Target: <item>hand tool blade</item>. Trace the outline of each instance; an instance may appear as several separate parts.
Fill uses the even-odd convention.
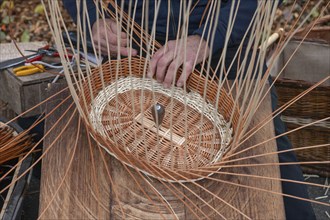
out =
[[[32,54],[34,55],[29,55],[24,57],[20,57],[8,60],[1,62],[0,63],[0,70],[3,70],[20,64],[24,63],[26,59],[27,57],[27,59],[37,56],[36,54]]]

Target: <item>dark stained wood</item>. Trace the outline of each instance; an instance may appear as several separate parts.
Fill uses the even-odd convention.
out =
[[[90,219],[95,218],[110,219],[136,218],[147,219],[174,219],[175,217],[156,191],[161,192],[162,197],[166,198],[167,202],[174,211],[179,219],[193,219],[202,218],[206,216],[211,219],[221,219],[216,211],[228,219],[245,219],[242,215],[225,204],[221,200],[228,202],[242,212],[253,219],[284,219],[284,210],[282,197],[268,193],[206,179],[192,183],[178,184],[164,184],[160,181],[129,168],[116,159],[110,156],[92,140],[90,146],[86,130],[81,123],[78,145],[70,167],[69,163],[75,141],[79,117],[75,115],[73,121],[67,122],[72,112],[71,110],[46,138],[44,142],[44,150],[48,150],[52,142],[56,139],[67,123],[69,124],[57,141],[51,148],[43,160],[40,199],[40,215],[47,208],[41,219]],[[281,181],[275,181],[219,174],[214,174],[210,178],[261,188],[272,191],[281,192]],[[276,165],[275,166],[224,168],[219,171],[267,176],[280,178],[279,169]],[[272,137],[274,133],[272,123],[269,123],[241,147],[245,148]],[[47,118],[45,132],[49,131],[68,107],[68,102],[56,110],[55,114]],[[270,141],[243,156],[276,151],[276,141]],[[253,124],[257,124],[259,120],[271,113],[270,99],[266,99],[254,119]],[[277,155],[261,157],[246,161],[246,163],[265,163],[278,162]],[[59,102],[69,94],[65,93],[47,103],[46,111],[48,112],[56,107]],[[60,90],[61,86],[57,85],[52,88],[53,93]],[[68,169],[63,185],[57,189]],[[198,197],[209,203],[211,207],[204,204]],[[211,192],[222,200],[215,198],[209,192]],[[182,203],[181,199],[190,206],[188,207]],[[107,173],[110,172],[112,183]],[[200,185],[209,191],[203,190]],[[243,161],[237,163],[242,165]]]
[[[16,114],[20,114],[35,106],[45,99],[47,92],[46,92],[48,85],[56,76],[53,74],[48,72],[40,73],[33,74],[33,75],[18,77],[12,72],[12,68],[6,70],[0,71],[0,99],[4,102],[8,103],[8,105]],[[34,116],[42,113],[44,107],[40,106],[29,112],[22,117]]]
[[[16,116],[15,112],[11,109],[10,108],[8,105],[9,104],[0,99],[0,115],[1,119],[3,117],[9,120],[10,119],[14,118]]]

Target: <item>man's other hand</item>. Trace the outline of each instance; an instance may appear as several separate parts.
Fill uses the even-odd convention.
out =
[[[183,72],[176,83],[177,87],[182,87],[192,72],[194,67],[195,59],[197,64],[201,62],[208,57],[210,50],[207,42],[198,35],[192,35],[187,37],[186,49],[184,50],[184,45],[179,45],[184,42],[180,39],[177,44],[177,50],[176,47],[176,40],[169,41],[166,46],[164,46],[157,51],[152,57],[150,61],[148,77],[152,78],[155,74],[158,82],[163,83],[166,88],[169,88],[172,84],[174,80],[175,75],[180,66],[185,65],[185,73]],[[186,52],[186,60],[184,60],[184,51]],[[198,49],[201,41],[201,46],[199,52]]]
[[[119,53],[124,56],[128,56],[130,48],[127,47],[127,34],[124,32],[118,32],[116,20],[115,22],[113,19],[105,19],[103,20],[99,20],[99,25],[98,27],[97,22],[94,23],[92,29],[92,37],[96,48],[100,47],[101,51],[102,54],[107,55],[108,55],[108,49],[110,52],[110,56],[115,56]],[[131,53],[132,57],[137,55],[137,51],[135,49],[131,49]],[[120,39],[118,39],[118,34],[119,36]]]

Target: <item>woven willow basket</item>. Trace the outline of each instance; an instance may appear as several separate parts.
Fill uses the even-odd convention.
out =
[[[90,80],[84,84],[80,94],[81,106],[88,106],[83,113],[89,117],[87,125],[94,139],[113,156],[128,165],[151,176],[167,181],[189,181],[201,179],[206,176],[210,175],[219,168],[208,168],[209,173],[195,171],[196,168],[207,167],[221,160],[222,156],[227,152],[231,145],[231,140],[237,126],[239,115],[238,108],[233,109],[234,101],[225,91],[221,89],[216,112],[214,107],[217,97],[217,84],[208,80],[197,72],[192,73],[187,82],[187,93],[182,89],[167,90],[154,80],[143,78],[143,74],[146,69],[144,57],[130,59],[113,60],[92,71]],[[162,124],[158,127],[152,118],[151,109],[157,102],[165,107],[165,115]],[[203,100],[205,84],[207,92]],[[232,125],[228,123],[232,117]]]
[[[286,123],[288,130],[292,130],[323,118],[329,117],[330,113],[330,86],[319,86],[304,97],[296,102],[289,108],[283,112],[282,120]],[[301,147],[318,145],[323,144],[330,143],[330,121],[324,121],[288,134],[293,146],[297,148]],[[280,79],[276,84],[279,98],[279,105],[281,106],[312,86],[313,83],[304,81],[284,79]],[[297,156],[300,161],[330,161],[330,146],[325,146],[314,149],[304,150],[296,152]],[[302,165],[302,168],[305,173],[312,173],[324,176],[330,176],[330,167],[326,164],[311,165],[307,164],[308,165]]]
[[[316,26],[308,33],[312,24],[298,31],[297,33],[284,50],[272,70],[274,76],[284,67],[283,72],[275,84],[278,93],[280,106],[286,103],[315,84],[329,75],[330,71],[330,67],[329,63],[330,57],[330,26],[319,26],[330,22],[330,14],[318,20]],[[287,125],[289,131],[320,119],[326,118],[330,116],[330,81],[328,80],[321,85],[314,89],[283,112],[283,120]],[[324,121],[302,129],[288,135],[294,147],[302,147],[330,143],[330,121]],[[297,156],[300,161],[330,161],[330,146],[307,150],[297,151]],[[317,165],[302,165],[303,171],[307,173],[313,173],[325,176],[330,176],[330,169],[327,163]],[[291,61],[286,65],[286,63],[299,45],[299,49],[296,52]],[[301,44],[301,41],[308,32],[306,39]]]

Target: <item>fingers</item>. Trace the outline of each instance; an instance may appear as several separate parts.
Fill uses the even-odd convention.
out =
[[[109,19],[109,23],[110,29],[108,32],[108,33],[111,37],[109,38],[109,42],[114,45],[118,45],[118,30],[117,23],[111,19]],[[127,44],[127,34],[124,32],[120,32],[120,46],[126,46]]]
[[[169,66],[173,60],[174,53],[171,51],[170,51],[166,53],[158,60],[157,64],[156,73],[156,78],[158,82],[163,82]]]
[[[164,84],[165,87],[168,88],[172,85],[176,72],[183,62],[181,56],[175,56],[174,49],[168,49],[165,53],[165,47],[163,47],[160,49],[155,53],[150,61],[149,71],[147,75],[147,77],[151,78],[154,76],[156,76],[157,81]]]
[[[149,78],[151,78],[155,75],[157,68],[157,64],[159,60],[163,55],[165,48],[166,47],[163,47],[159,49],[152,57],[149,64],[149,70],[147,74],[148,79]]]
[[[127,56],[131,55],[132,56],[136,56],[138,52],[137,51],[136,49],[125,47],[119,47],[119,49],[117,45],[114,45],[116,46],[110,44],[108,45],[107,46],[106,42],[100,42],[100,45],[101,53],[105,55],[108,55],[110,50],[110,55],[112,56],[116,56],[118,53],[123,56]],[[99,49],[98,45],[96,45],[96,49]]]
[[[110,31],[116,35],[118,35],[117,22],[113,21],[115,20],[110,19],[106,19],[108,22],[110,29]],[[126,38],[127,36],[125,32],[120,32],[121,38]]]
[[[184,56],[183,52],[178,52],[180,53],[175,54],[174,47],[169,46],[166,50],[164,46],[156,52],[150,60],[149,69],[147,77],[151,78],[155,76],[158,82],[163,83],[165,88],[169,88],[173,84],[178,70],[182,65],[184,60],[183,59]],[[177,83],[177,86],[182,87],[185,81],[187,80],[193,69],[193,60],[187,59],[185,63],[185,72],[180,77]]]
[[[187,80],[192,72],[194,67],[193,66],[193,62],[189,61],[185,63],[185,68],[183,68],[184,72],[183,71],[180,77],[177,82],[177,86],[179,87],[183,87],[184,84]]]
[[[93,33],[93,41],[97,44],[99,41],[103,46],[107,44],[107,43],[113,46],[123,46],[123,47],[127,46],[127,38],[120,38],[118,42],[118,36],[110,31],[109,30],[101,29],[101,26],[100,28],[100,32],[98,33]]]
[[[121,47],[119,50],[121,55],[126,56],[130,56],[128,55],[135,56],[139,53],[138,52],[136,49],[125,47]],[[130,51],[131,49],[131,53]]]
[[[120,39],[118,39],[118,31],[116,22],[111,19],[105,19],[105,21],[100,21],[99,26],[98,28],[96,24],[93,25],[92,30],[93,38],[92,38],[97,48],[98,48],[100,45],[102,54],[108,55],[108,51],[109,49],[111,55],[116,55],[119,51],[120,55],[126,56],[130,55],[130,48],[127,47],[127,34],[124,32],[120,32]],[[137,51],[135,49],[131,49],[131,53],[132,57],[137,55]]]
[[[176,59],[172,60],[171,64],[168,67],[165,78],[164,79],[163,84],[165,88],[169,88],[169,87],[176,82],[174,82],[176,75],[176,74],[180,66],[182,65],[183,61],[181,58],[181,56],[178,56]]]

